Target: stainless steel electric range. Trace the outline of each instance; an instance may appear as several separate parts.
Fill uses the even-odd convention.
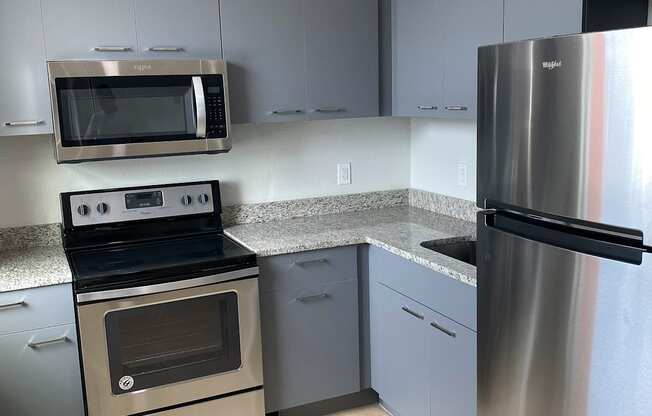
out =
[[[87,414],[91,416],[156,415],[192,415],[236,414],[240,416],[264,416],[262,364],[258,290],[258,269],[255,255],[223,235],[219,183],[212,181],[61,194],[63,244],[72,270]]]

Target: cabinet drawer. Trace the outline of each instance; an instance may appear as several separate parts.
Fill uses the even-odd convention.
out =
[[[360,390],[357,280],[324,284],[319,290],[306,292],[303,297],[295,297],[287,292],[270,292],[261,296],[261,312],[266,411],[271,412],[354,393]]]
[[[0,335],[65,324],[71,324],[75,322],[71,284],[60,285],[0,293]]]
[[[38,416],[44,415],[82,416],[84,412],[82,396],[81,379],[75,325],[64,325],[48,328],[0,336],[0,355],[2,359],[2,369],[0,373],[0,381],[2,401],[0,405],[0,414],[5,415]]]
[[[471,329],[476,331],[476,288],[434,271],[375,247],[370,247],[369,256],[370,279],[384,284],[389,287]]]
[[[309,290],[327,283],[352,280],[357,280],[357,251],[355,246],[336,248],[269,257],[259,259],[261,292],[288,291],[294,293],[298,291]]]

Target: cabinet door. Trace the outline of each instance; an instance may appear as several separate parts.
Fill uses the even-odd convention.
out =
[[[442,18],[435,10],[435,0],[393,0],[392,5],[392,39],[393,61],[392,69],[393,83],[393,116],[420,116],[431,117],[438,115],[441,98],[443,77],[442,65],[443,55],[441,39],[437,37],[437,30],[441,30]]]
[[[136,24],[141,57],[145,59],[173,59],[182,58],[217,59],[222,57],[218,0],[136,0],[135,4]]]
[[[378,116],[379,108],[378,0],[305,0],[307,101],[308,119],[322,119]]]
[[[80,416],[84,414],[75,325],[64,325],[33,331],[17,333],[0,337],[0,356],[2,356],[2,371],[0,371],[0,383],[1,413],[8,415],[32,416],[53,415]],[[29,346],[34,343],[43,343],[39,345]]]
[[[51,133],[53,128],[48,89],[41,17],[40,0],[3,0],[0,4],[0,52],[5,63],[0,74],[0,136]]]
[[[63,0],[51,1],[42,1],[47,56],[48,60],[71,59],[126,59],[136,57],[137,53],[134,6],[134,0]]]
[[[464,119],[476,119],[477,85],[477,56],[479,47],[502,42],[503,18],[503,0],[435,0],[438,14],[445,17],[446,23],[440,27],[441,31],[440,37],[446,42],[443,51],[446,58],[443,62],[444,77],[443,98],[443,114],[445,118]]]
[[[580,33],[582,28],[582,0],[504,0],[504,38],[506,42],[559,35]]]
[[[429,396],[430,416],[454,415],[459,416],[473,416],[477,415],[476,394],[476,334],[468,329],[434,312],[428,312],[427,317],[427,331],[426,340],[428,359]]]
[[[417,303],[377,282],[372,282],[370,290],[371,376],[372,388],[378,392],[380,399],[401,415],[410,416],[423,416],[427,414],[427,379],[425,333],[424,328],[425,308]]]
[[[221,0],[220,5],[222,24],[222,37],[224,58],[228,62],[231,115],[232,123],[281,122],[305,120],[306,85],[304,40],[305,36],[303,0],[281,0],[271,1],[249,0]]]
[[[357,280],[312,286],[308,288],[272,292],[261,295],[261,312],[266,411],[272,412],[357,392],[360,390]],[[267,278],[261,274],[261,279]]]

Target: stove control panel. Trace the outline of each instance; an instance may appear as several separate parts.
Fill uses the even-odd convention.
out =
[[[73,226],[95,225],[138,220],[210,213],[214,211],[212,188],[209,183],[180,186],[154,187],[153,188],[121,191],[93,192],[86,194],[76,194],[70,196],[70,209]]]

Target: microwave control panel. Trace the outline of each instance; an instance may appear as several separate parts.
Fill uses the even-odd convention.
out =
[[[224,77],[220,74],[215,75],[202,76],[202,82],[204,86],[204,90],[206,107],[206,132],[207,138],[225,138],[228,134],[227,130],[226,107],[224,84]]]

